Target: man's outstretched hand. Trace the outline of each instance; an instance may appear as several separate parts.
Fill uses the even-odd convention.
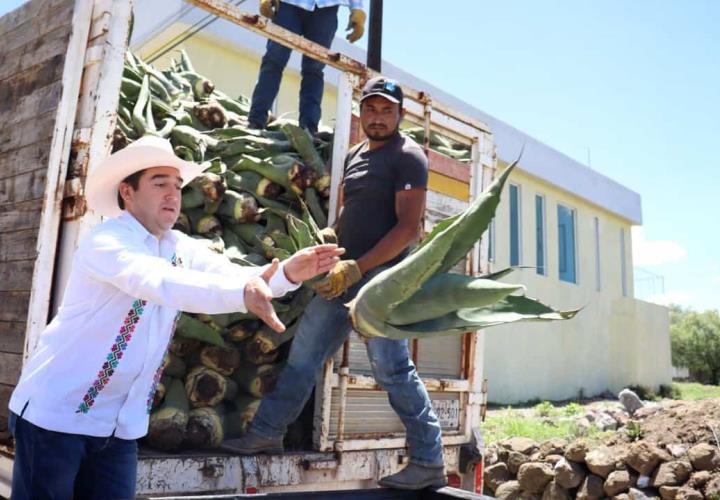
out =
[[[339,256],[346,251],[334,244],[323,244],[302,249],[298,251],[289,258],[284,261],[284,272],[290,282],[297,283],[308,280],[318,275],[323,274],[331,270],[339,260]]]
[[[244,300],[246,308],[249,312],[253,313],[266,324],[276,331],[281,332],[285,331],[285,327],[278,317],[272,305],[273,294],[268,283],[270,279],[279,269],[279,259],[274,259],[270,265],[259,275],[249,279],[244,290]]]

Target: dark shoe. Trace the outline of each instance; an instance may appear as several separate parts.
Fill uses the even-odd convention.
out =
[[[249,121],[248,123],[248,127],[249,129],[260,130],[265,130],[266,126],[257,122],[253,121]]]
[[[224,441],[220,448],[225,451],[242,455],[267,454],[279,454],[283,452],[283,438],[265,438],[257,435],[249,431],[240,438],[228,440]]]
[[[447,485],[447,481],[444,466],[437,466],[433,467],[416,464],[411,462],[402,470],[394,474],[381,478],[378,482],[379,485],[384,487],[408,490],[415,490],[427,487],[442,487]]]

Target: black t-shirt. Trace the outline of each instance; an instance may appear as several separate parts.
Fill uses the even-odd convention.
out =
[[[374,247],[397,223],[395,208],[395,192],[417,188],[427,189],[428,175],[428,166],[427,159],[422,149],[410,138],[398,134],[381,148],[369,152],[367,140],[351,149],[346,158],[343,182],[344,202],[338,225],[338,243],[348,251],[343,258],[357,259]],[[389,263],[394,264],[406,256],[407,249]]]

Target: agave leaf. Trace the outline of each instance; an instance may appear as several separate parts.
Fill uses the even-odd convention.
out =
[[[387,321],[392,311],[419,290],[423,283],[438,272],[446,272],[465,256],[486,229],[493,217],[499,201],[501,191],[510,173],[518,163],[519,159],[513,162],[466,210],[454,218],[449,224],[445,223],[431,234],[431,239],[398,264],[378,274],[361,288],[353,304],[364,303],[363,310],[372,315],[381,322]]]
[[[421,289],[391,312],[387,323],[394,325],[405,325],[439,317],[461,308],[475,308],[492,304],[517,291],[525,289],[523,285],[509,284],[498,282],[491,280],[453,273],[441,273],[430,278],[423,285]]]
[[[489,327],[520,321],[545,321],[570,319],[576,315],[579,310],[559,311],[541,303],[534,299],[522,296],[509,296],[494,304],[478,308],[467,308],[452,312],[440,317],[407,325],[397,326],[371,320],[362,327],[361,333],[369,337],[378,336],[393,339],[419,338],[454,335]],[[359,325],[355,324],[356,330]]]

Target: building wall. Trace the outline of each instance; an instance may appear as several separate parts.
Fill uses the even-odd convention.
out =
[[[527,295],[562,309],[583,308],[573,320],[561,322],[510,324],[487,329],[485,335],[485,374],[489,381],[489,400],[493,402],[514,403],[537,398],[555,400],[598,394],[606,390],[616,392],[629,384],[660,385],[671,381],[668,315],[666,308],[632,299],[632,255],[629,222],[521,171],[515,171],[508,181],[520,187],[520,265],[532,267],[515,271],[503,280],[527,285]],[[558,202],[575,210],[577,284],[559,280],[557,207]],[[510,205],[507,185],[495,217],[493,270],[498,270],[510,266]],[[546,276],[536,273],[536,243],[535,194],[545,197],[546,257]],[[620,230],[625,232],[625,277],[627,297],[623,297]],[[600,285],[598,291],[594,217],[599,221]]]

